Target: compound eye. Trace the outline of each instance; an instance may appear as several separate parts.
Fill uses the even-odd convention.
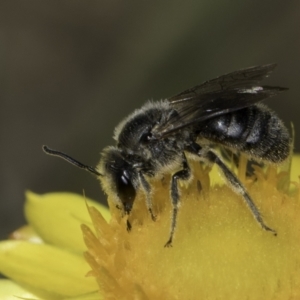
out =
[[[134,201],[136,196],[136,191],[131,181],[128,176],[127,172],[125,171],[124,171],[118,176],[116,184],[117,188],[117,193],[122,203],[123,203],[124,209],[126,213],[130,213]]]

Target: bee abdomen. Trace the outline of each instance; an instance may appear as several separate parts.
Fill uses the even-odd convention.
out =
[[[237,150],[245,153],[259,160],[263,160],[275,163],[279,163],[287,158],[290,152],[290,137],[287,129],[277,115],[268,108],[260,103],[231,113],[222,115],[209,120],[201,130],[199,136],[209,140]]]

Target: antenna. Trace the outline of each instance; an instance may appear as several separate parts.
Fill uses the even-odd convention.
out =
[[[49,148],[48,146],[44,145],[42,147],[43,150],[46,154],[62,158],[63,159],[79,168],[83,169],[98,176],[104,176],[100,173],[93,167],[88,166],[83,164],[66,154],[62,152],[55,150]]]

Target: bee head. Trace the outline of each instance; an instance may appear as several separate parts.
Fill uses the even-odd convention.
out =
[[[136,192],[139,184],[138,177],[138,172],[136,167],[140,165],[140,157],[127,154],[115,147],[109,147],[104,149],[100,162],[96,168],[85,165],[68,155],[60,151],[54,150],[46,146],[43,146],[44,152],[50,155],[58,157],[63,159],[70,163],[95,175],[100,179],[104,190],[108,194],[114,193],[115,196],[117,207],[121,207],[125,213],[129,214],[132,208],[136,196]]]
[[[138,176],[137,171],[134,167],[134,161],[131,161],[131,158],[124,154],[122,151],[115,147],[108,147],[103,151],[101,160],[98,167],[101,171],[104,176],[100,178],[102,182],[102,185],[106,193],[110,193],[112,191],[116,198],[117,205],[119,208],[121,203],[122,208],[126,214],[129,214],[132,208],[136,196],[138,185]]]

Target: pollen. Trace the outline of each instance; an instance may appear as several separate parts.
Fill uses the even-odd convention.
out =
[[[112,218],[108,224],[94,207],[87,207],[93,223],[92,229],[82,224],[83,235],[87,248],[85,257],[91,267],[90,276],[94,276],[105,299],[250,299],[300,299],[300,293],[300,202],[299,183],[290,183],[288,172],[280,171],[274,166],[263,169],[256,167],[253,176],[245,177],[245,159],[236,171],[261,213],[265,223],[277,232],[277,236],[260,228],[242,199],[220,179],[213,175],[214,171],[197,163],[192,163],[193,179],[188,187],[181,186],[181,203],[172,247],[164,248],[169,235],[172,209],[169,191],[169,178],[151,183],[153,191],[153,210],[157,218],[153,221],[146,208],[144,196],[140,194],[136,200],[130,216],[122,216],[109,197]],[[131,231],[127,230],[127,222],[131,223]]]

